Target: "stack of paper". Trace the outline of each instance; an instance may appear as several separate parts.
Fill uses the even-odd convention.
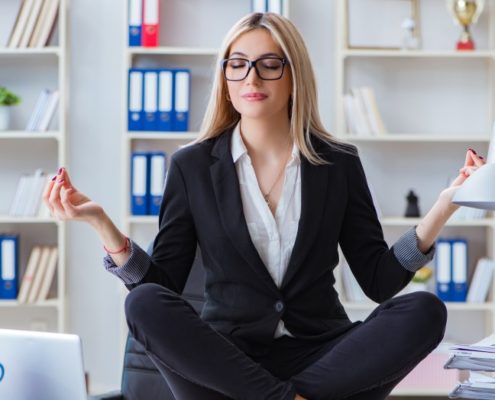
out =
[[[495,377],[490,372],[495,372],[495,334],[494,334],[472,345],[457,345],[450,348],[451,352],[451,356],[445,365],[447,369],[454,368],[462,370],[470,370],[470,379],[460,384],[449,394],[449,398],[458,398],[484,400],[485,399],[495,399]],[[482,371],[487,373],[479,373]]]

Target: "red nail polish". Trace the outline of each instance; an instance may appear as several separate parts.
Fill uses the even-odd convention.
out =
[[[61,179],[57,182],[60,183],[64,183],[65,180],[63,179]]]
[[[467,149],[470,150],[472,152],[476,155],[477,154],[476,151],[471,148]]]
[[[50,180],[55,181],[57,177],[57,176],[55,176]]]
[[[64,168],[62,167],[60,167],[58,171],[58,175],[60,175],[62,172]]]
[[[484,158],[485,157],[479,156],[478,157],[483,160]]]

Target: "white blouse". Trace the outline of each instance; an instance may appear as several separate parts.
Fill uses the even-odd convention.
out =
[[[277,286],[280,287],[290,259],[297,232],[301,209],[301,181],[299,152],[294,143],[291,157],[286,166],[282,192],[274,216],[269,208],[259,187],[255,172],[240,133],[239,123],[232,134],[231,151],[239,182],[244,214],[251,239],[260,257]],[[284,334],[293,336],[284,326],[283,320],[280,320],[274,335],[276,339]]]

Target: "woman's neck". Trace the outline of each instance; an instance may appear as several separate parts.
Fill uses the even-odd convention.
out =
[[[292,143],[292,139],[290,136],[290,123],[288,119],[278,120],[274,118],[269,120],[258,120],[243,118],[240,124],[240,130],[243,141],[251,158],[268,159],[276,159],[287,154],[287,149]]]

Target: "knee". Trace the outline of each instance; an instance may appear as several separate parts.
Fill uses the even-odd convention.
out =
[[[433,334],[438,337],[438,342],[440,342],[444,335],[447,322],[447,310],[445,304],[434,294],[427,292],[416,292],[411,294],[410,294],[412,303],[413,311],[418,330],[424,332],[429,335]]]
[[[129,292],[125,300],[125,314],[128,322],[131,323],[141,322],[156,314],[161,307],[166,306],[168,300],[171,300],[174,296],[178,298],[178,295],[163,286],[153,283],[146,283],[136,287]]]
[[[125,312],[126,317],[128,321],[133,321],[140,317],[140,316],[148,314],[148,309],[152,307],[153,299],[156,298],[156,294],[159,288],[159,285],[153,284],[143,284],[136,287],[129,292],[126,297],[124,306]]]

